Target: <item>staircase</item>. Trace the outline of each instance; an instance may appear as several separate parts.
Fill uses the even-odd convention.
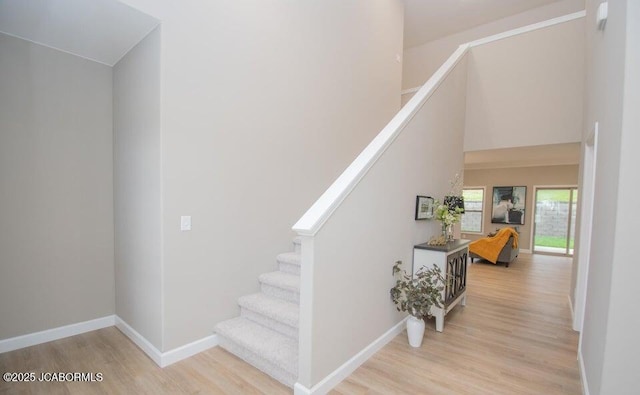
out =
[[[300,241],[297,237],[293,242],[295,251],[279,254],[277,258],[279,270],[274,272],[266,273],[259,276],[261,292],[239,298],[238,303],[241,309],[241,316],[220,323],[215,327],[221,347],[235,355],[284,384],[292,388],[297,380],[298,366],[298,328],[300,277]]]

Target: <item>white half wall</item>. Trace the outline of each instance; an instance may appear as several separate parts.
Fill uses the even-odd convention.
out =
[[[109,316],[114,313],[112,124],[112,69],[106,66],[0,33],[0,340]]]
[[[132,49],[114,66],[113,81],[114,138],[115,260],[116,314],[157,349],[162,351],[162,296],[161,171],[160,83],[160,49],[161,31],[159,26]]]
[[[395,282],[391,268],[397,260],[403,261],[405,269],[411,270],[413,246],[440,232],[438,221],[414,221],[416,195],[429,195],[442,201],[449,188],[449,182],[463,167],[463,143],[467,64],[464,56],[441,84],[328,219],[312,239],[312,258],[308,259],[308,240],[303,240],[302,251],[304,263],[301,276],[304,292],[301,296],[301,339],[307,343],[300,353],[300,372],[299,385],[310,389],[396,325],[402,318],[391,301],[389,291]]]

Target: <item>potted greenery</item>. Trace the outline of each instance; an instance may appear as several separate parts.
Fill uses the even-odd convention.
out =
[[[410,314],[407,324],[407,331],[409,343],[413,347],[420,347],[423,337],[425,329],[425,324],[424,319],[431,317],[431,310],[432,306],[443,308],[443,302],[441,294],[444,288],[444,280],[440,268],[434,264],[432,268],[429,269],[425,266],[419,269],[413,277],[400,268],[402,261],[397,261],[393,267],[393,273],[397,278],[396,284],[390,291],[392,300],[396,305],[398,311],[406,312]]]

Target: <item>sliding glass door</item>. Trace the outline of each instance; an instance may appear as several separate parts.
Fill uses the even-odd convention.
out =
[[[568,255],[573,255],[575,230],[576,210],[578,198],[578,193],[577,188],[573,187],[561,188],[546,188],[537,187],[535,190],[535,212],[533,246],[533,251],[537,252]]]

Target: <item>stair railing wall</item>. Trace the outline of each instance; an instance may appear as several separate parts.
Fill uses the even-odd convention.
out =
[[[465,55],[469,47],[465,45],[460,47],[400,111],[299,221],[293,228],[302,238],[301,293],[299,359],[299,373],[296,393],[323,392],[339,381],[349,369],[339,368],[346,363],[356,366],[376,349],[371,344],[383,345],[389,340],[379,335],[393,336],[402,329],[403,315],[396,312],[389,296],[389,290],[393,284],[391,269],[395,261],[402,260],[410,271],[412,246],[440,228],[434,221],[414,221],[416,195],[426,194],[442,199],[452,178],[463,167],[463,141],[467,68]]]

